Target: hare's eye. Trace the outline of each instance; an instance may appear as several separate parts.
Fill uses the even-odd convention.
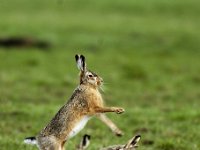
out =
[[[90,75],[92,74],[88,75],[90,78],[94,76]]]

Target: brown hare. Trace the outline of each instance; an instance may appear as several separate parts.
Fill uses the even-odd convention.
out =
[[[137,150],[135,149],[139,146],[137,145],[141,137],[140,135],[137,135],[133,137],[124,145],[125,144],[119,145],[114,145],[99,149],[102,150]],[[90,135],[85,134],[82,139],[79,145],[77,146],[76,150],[86,150],[90,143],[90,139],[91,139]]]
[[[115,107],[106,107],[104,106],[102,97],[99,91],[99,87],[101,86],[103,81],[102,78],[93,72],[89,71],[86,66],[85,59],[84,55],[76,55],[75,58],[78,67],[80,71],[80,83],[78,87],[74,91],[71,97],[64,106],[63,105],[57,113],[45,128],[41,130],[39,134],[35,137],[30,137],[25,139],[24,142],[30,144],[36,144],[40,150],[64,150],[64,144],[72,137],[76,135],[79,131],[83,129],[87,122],[92,116],[96,115],[113,130],[117,134],[118,130],[120,132],[113,122],[112,122],[104,115],[100,115],[103,113],[110,112],[114,112],[118,114],[125,112],[123,108]]]

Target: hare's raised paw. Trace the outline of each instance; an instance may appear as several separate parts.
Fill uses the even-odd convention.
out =
[[[117,114],[120,114],[124,112],[125,110],[122,108],[116,108],[115,111]]]

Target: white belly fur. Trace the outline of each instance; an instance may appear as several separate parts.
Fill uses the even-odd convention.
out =
[[[69,138],[71,138],[76,135],[76,134],[82,130],[87,123],[90,118],[89,116],[84,116],[75,126],[72,130],[69,135]]]

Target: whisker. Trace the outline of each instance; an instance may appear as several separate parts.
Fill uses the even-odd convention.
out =
[[[111,84],[107,82],[103,82],[103,84],[107,84],[105,85]]]
[[[102,92],[105,92],[102,86],[100,88]]]

